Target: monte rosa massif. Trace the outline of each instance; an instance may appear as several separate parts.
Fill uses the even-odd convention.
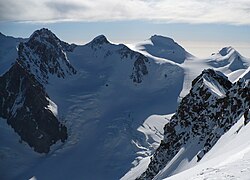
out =
[[[14,38],[0,33],[0,169],[0,179],[28,179],[32,178],[41,179],[105,179],[114,180],[118,179],[129,180],[137,179],[154,180],[163,179],[172,180],[185,179],[189,180],[210,179],[249,179],[250,175],[250,110],[250,59],[244,57],[232,47],[225,47],[208,57],[201,59],[188,52],[171,38],[155,35],[142,42],[127,45],[111,43],[104,35],[98,36],[88,43],[83,45],[70,44],[61,40],[50,30],[44,28],[34,32],[29,38]]]

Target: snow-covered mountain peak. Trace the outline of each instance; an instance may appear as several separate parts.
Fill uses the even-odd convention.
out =
[[[192,82],[192,86],[191,93],[196,93],[201,91],[205,93],[205,92],[209,92],[209,94],[213,94],[216,97],[224,97],[227,91],[227,90],[231,88],[231,84],[228,79],[225,75],[218,71],[214,71],[213,69],[205,69],[207,70],[203,70],[203,71],[200,76],[199,76]]]
[[[60,40],[56,36],[55,34],[54,34],[49,30],[45,28],[41,28],[43,29],[37,30],[29,37],[29,38],[27,42],[30,46],[38,46],[42,44],[51,48],[60,48],[61,44]]]
[[[219,70],[221,70],[224,72],[229,70],[230,71],[232,72],[235,71],[242,69],[247,69],[247,59],[240,55],[241,54],[232,47],[230,45],[229,47],[225,47],[223,48],[217,53],[212,54],[211,58],[212,59],[208,61],[208,64],[216,68],[223,68]]]
[[[153,56],[160,58],[166,59],[174,62],[180,64],[184,62],[190,55],[186,50],[172,39],[168,37],[166,37],[159,35],[154,35],[150,37],[150,39],[137,45],[137,47],[140,51],[144,51],[148,53]]]
[[[156,35],[156,34],[152,36],[151,35],[150,40],[153,42],[158,44],[169,45],[177,43],[171,38],[160,35]]]
[[[211,69],[202,71],[202,74],[195,79],[192,84],[192,88],[189,94],[183,98],[176,112],[172,117],[169,122],[164,128],[164,138],[160,145],[150,160],[151,161],[147,169],[138,179],[163,179],[179,171],[175,170],[181,167],[188,160],[190,164],[196,164],[203,158],[206,153],[210,151],[223,134],[227,132],[239,119],[244,114],[245,117],[248,117],[250,97],[249,92],[250,85],[248,81],[239,81],[233,84],[219,73]],[[223,94],[223,98],[218,94]],[[245,120],[245,125],[247,122],[247,118]],[[225,91],[224,94],[221,92]]]
[[[17,54],[17,47],[20,42],[24,41],[24,39],[20,38],[16,38],[9,36],[7,36],[0,32],[0,75],[4,74],[7,70],[9,70],[12,65],[15,61],[18,55]]]
[[[110,43],[104,35],[100,35],[96,37],[91,41],[86,45],[88,45],[93,49],[97,50],[98,49],[99,49],[105,45],[110,44]]]
[[[172,49],[173,48],[179,48],[184,50],[185,51],[183,47],[182,47],[176,42],[171,38],[170,37],[166,37],[161,35],[154,35],[150,37],[151,42],[156,46],[168,48]]]
[[[226,77],[223,73],[219,72],[221,71],[216,71],[212,69],[207,69],[203,70],[201,74],[192,82],[192,86],[194,86],[197,82],[198,80],[206,78],[207,79],[211,80],[213,79],[219,82],[220,83],[222,83],[224,81],[228,81],[227,75]]]
[[[102,44],[109,43],[109,42],[105,36],[104,35],[100,35],[96,37],[91,41],[91,43],[96,44]]]
[[[66,51],[73,51],[75,45],[70,45],[62,41],[53,34],[50,30],[44,28],[34,32],[30,37],[27,42],[20,42],[18,49],[18,61],[22,66],[24,68],[32,74],[36,76],[37,80],[43,83],[48,83],[48,80],[51,75],[59,78],[63,78],[67,75],[71,75],[76,74],[76,70],[72,66],[67,58]]]
[[[42,29],[37,30],[34,32],[33,33],[30,37],[29,39],[46,38],[53,38],[59,40],[53,32],[46,28],[42,28]],[[42,40],[44,39],[40,39]]]
[[[231,54],[236,53],[238,54],[238,53],[233,47],[229,46],[227,47],[225,47],[220,50],[219,53],[221,56],[225,56],[229,54],[233,55]]]
[[[73,51],[76,46],[75,44],[69,44],[65,42],[60,40],[53,32],[48,29],[44,28],[43,28],[39,30],[36,30],[29,38],[27,43],[31,44],[31,47],[33,44],[33,46],[38,43],[43,44],[50,47],[51,48],[60,48],[64,51]]]

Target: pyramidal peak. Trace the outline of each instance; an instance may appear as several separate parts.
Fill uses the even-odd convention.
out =
[[[104,35],[100,35],[96,37],[92,40],[92,43],[100,44],[109,43],[109,42],[105,36]]]
[[[110,43],[104,35],[99,35],[96,37],[91,41],[90,42],[89,44],[96,46],[97,45],[109,44]]]
[[[95,50],[100,49],[103,45],[110,44],[110,43],[104,35],[100,35],[96,37],[91,41],[87,44],[89,46],[93,49]]]
[[[47,45],[54,46],[52,47],[57,47],[61,48],[65,51],[67,51],[72,52],[76,46],[75,44],[69,44],[61,40],[50,30],[46,28],[41,28],[43,29],[37,30],[29,37],[28,42],[30,44],[37,44],[37,42],[40,43]]]
[[[206,69],[202,71],[201,75],[200,75],[195,79],[192,81],[192,86],[195,86],[196,82],[202,79],[203,82],[204,80],[204,79],[211,82],[214,81],[216,81],[226,89],[227,89],[231,88],[231,84],[229,80],[228,81],[228,77],[221,72],[220,71],[216,71],[213,69]]]
[[[219,53],[221,56],[225,56],[229,54],[239,54],[233,47],[229,46],[227,47],[223,47],[219,52]]]
[[[76,71],[70,63],[65,52],[74,50],[75,46],[62,41],[54,34],[49,30],[45,28],[36,31],[32,34],[27,42],[23,42],[19,44],[18,51],[18,62],[31,73],[35,75],[38,81],[47,84],[49,79],[50,75],[54,75],[60,78],[64,78],[68,75],[76,74]]]
[[[227,91],[231,88],[231,84],[227,77],[222,73],[218,71],[216,71],[212,69],[206,69],[202,71],[201,75],[196,78],[192,83],[192,87],[193,87],[191,90],[192,93],[195,93],[199,91],[198,89],[202,88],[203,90],[204,91],[208,91],[207,90],[211,92],[211,94],[215,95],[217,97],[223,97],[225,96]]]
[[[52,38],[60,41],[58,37],[56,37],[56,36],[53,32],[46,28],[41,28],[43,29],[37,30],[30,36],[29,40],[38,40],[38,39],[42,40],[50,38]]]

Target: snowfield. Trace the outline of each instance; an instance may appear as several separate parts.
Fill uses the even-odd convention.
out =
[[[193,180],[212,179],[217,180],[226,179],[233,180],[235,179],[248,180],[250,176],[250,144],[249,137],[250,133],[249,128],[250,130],[250,124],[244,125],[244,119],[243,117],[226,133],[225,133],[215,145],[204,157],[199,163],[199,164],[185,171],[179,173],[170,177],[166,178],[166,180],[176,180],[180,179],[187,180]]]
[[[25,142],[21,142],[19,137],[10,126],[8,126],[5,119],[0,118],[1,141],[0,150],[0,176],[4,179],[118,179],[128,180],[135,179],[145,171],[155,150],[159,146],[164,135],[164,127],[175,112],[181,99],[189,93],[192,81],[205,69],[212,68],[225,74],[233,82],[243,77],[249,79],[249,70],[250,60],[241,56],[233,47],[227,47],[215,54],[205,59],[201,59],[189,53],[172,39],[157,35],[152,36],[148,41],[126,46],[122,44],[117,45],[109,42],[102,34],[86,45],[77,45],[72,52],[63,52],[66,60],[75,68],[76,72],[61,78],[51,74],[46,77],[47,82],[43,84],[50,98],[48,108],[68,129],[68,138],[66,142],[54,144],[48,154],[39,154],[33,151]],[[248,141],[250,124],[244,125],[242,117],[215,145],[204,157],[199,163],[193,158],[196,147],[192,144],[188,144],[187,151],[184,147],[173,160],[154,179],[186,179],[190,180],[207,179],[250,179],[250,141]],[[17,57],[16,43],[22,40],[0,35],[0,42],[0,67],[0,75],[5,74]],[[218,97],[223,97],[225,93],[220,85],[215,82],[206,81],[205,85]],[[31,71],[39,80],[41,75],[35,63]],[[61,71],[66,72],[68,65],[60,63]],[[32,57],[35,62],[41,60],[36,56]],[[138,64],[134,63],[138,60]]]

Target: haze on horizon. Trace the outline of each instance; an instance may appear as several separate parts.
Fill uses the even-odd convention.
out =
[[[194,0],[128,0],[124,1],[106,0],[83,0],[66,0],[62,1],[58,0],[21,0],[23,1],[10,0],[6,1],[0,0],[0,32],[6,35],[10,35],[16,37],[29,37],[32,32],[43,27],[49,28],[60,38],[68,42],[73,42],[79,44],[83,44],[89,41],[99,34],[104,34],[110,41],[118,43],[133,43],[145,40],[156,34],[171,37],[181,45],[193,54],[199,57],[205,57],[225,46],[234,46],[243,56],[250,57],[250,0],[206,0],[202,1]]]

